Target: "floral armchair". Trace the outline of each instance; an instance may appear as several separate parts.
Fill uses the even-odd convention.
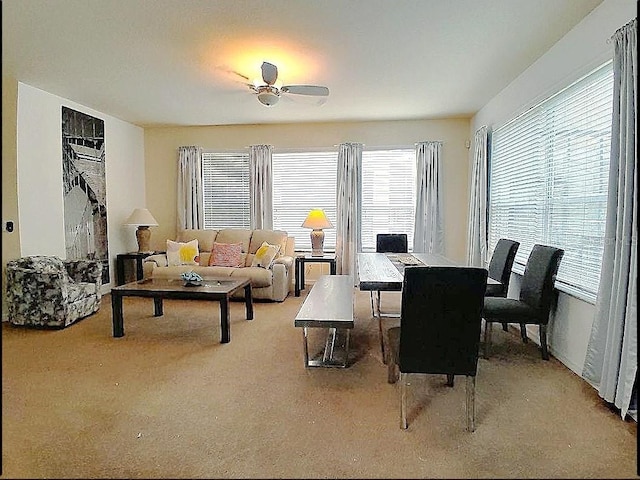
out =
[[[12,324],[39,327],[52,327],[63,328],[78,320],[99,311],[101,301],[102,265],[98,260],[63,260],[54,256],[29,256],[8,262],[6,268],[6,279],[9,320]]]

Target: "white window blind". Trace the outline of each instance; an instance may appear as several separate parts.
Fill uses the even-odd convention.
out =
[[[204,228],[210,229],[231,228],[250,228],[249,157],[247,153],[214,153],[208,152],[203,154],[203,169],[204,223]]]
[[[489,196],[489,243],[492,251],[500,237],[509,238],[521,242],[515,261],[514,271],[522,273],[532,247],[536,243],[555,246],[566,250],[557,276],[556,287],[593,303],[597,294],[603,249],[606,210],[611,129],[613,81],[612,64],[608,63],[494,131],[491,141]]]
[[[362,249],[366,252],[374,252],[376,248],[376,234],[381,233],[407,233],[409,249],[413,243],[416,189],[416,160],[415,147],[407,148],[364,150],[362,161]]]
[[[287,231],[289,236],[295,236],[296,250],[311,251],[310,234],[311,230],[301,227],[310,210],[314,208],[323,209],[328,218],[336,226],[336,199],[337,151],[304,151],[306,152],[273,153],[272,158],[273,182],[273,228]],[[335,251],[336,236],[335,229],[325,229],[324,251]]]

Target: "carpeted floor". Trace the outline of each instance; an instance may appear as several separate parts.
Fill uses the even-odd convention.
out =
[[[219,344],[218,304],[192,301],[165,301],[165,316],[155,319],[151,299],[124,299],[125,338],[112,339],[110,296],[104,297],[100,312],[64,330],[44,331],[2,325],[2,478],[609,478],[636,477],[637,423],[623,420],[603,403],[593,388],[553,358],[542,362],[535,343],[522,344],[517,332],[495,328],[492,358],[479,360],[475,433],[465,431],[465,378],[458,378],[453,389],[446,387],[444,376],[414,376],[409,392],[409,429],[400,430],[398,386],[386,384],[386,367],[381,363],[376,326],[370,318],[369,293],[356,292],[356,321],[352,336],[352,365],[346,369],[304,369],[301,332],[292,321],[308,290],[299,298],[291,296],[283,303],[255,303],[255,321],[244,320],[244,303],[234,302],[231,307],[231,344]],[[398,294],[383,294],[385,308],[399,305]]]

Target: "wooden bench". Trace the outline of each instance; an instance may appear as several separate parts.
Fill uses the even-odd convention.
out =
[[[354,294],[353,296],[354,281],[350,275],[323,275],[316,281],[295,318],[294,326],[303,328],[304,359],[305,367],[348,367],[349,341],[350,330],[354,328],[353,311]],[[327,328],[329,331],[321,358],[309,360],[308,347],[308,328]],[[334,348],[338,331],[346,331],[345,340],[344,357],[342,361],[338,361],[334,356]]]

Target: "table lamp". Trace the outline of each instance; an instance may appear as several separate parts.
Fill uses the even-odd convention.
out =
[[[157,226],[158,224],[152,214],[145,208],[136,208],[125,222],[125,225],[137,225],[136,235],[138,246],[138,252],[143,253],[151,252],[150,247],[150,234],[149,226]]]
[[[312,248],[312,256],[323,256],[323,251],[324,233],[322,229],[329,228],[333,228],[332,224],[326,216],[322,209],[312,209],[303,223],[301,227],[313,229],[310,235]]]

